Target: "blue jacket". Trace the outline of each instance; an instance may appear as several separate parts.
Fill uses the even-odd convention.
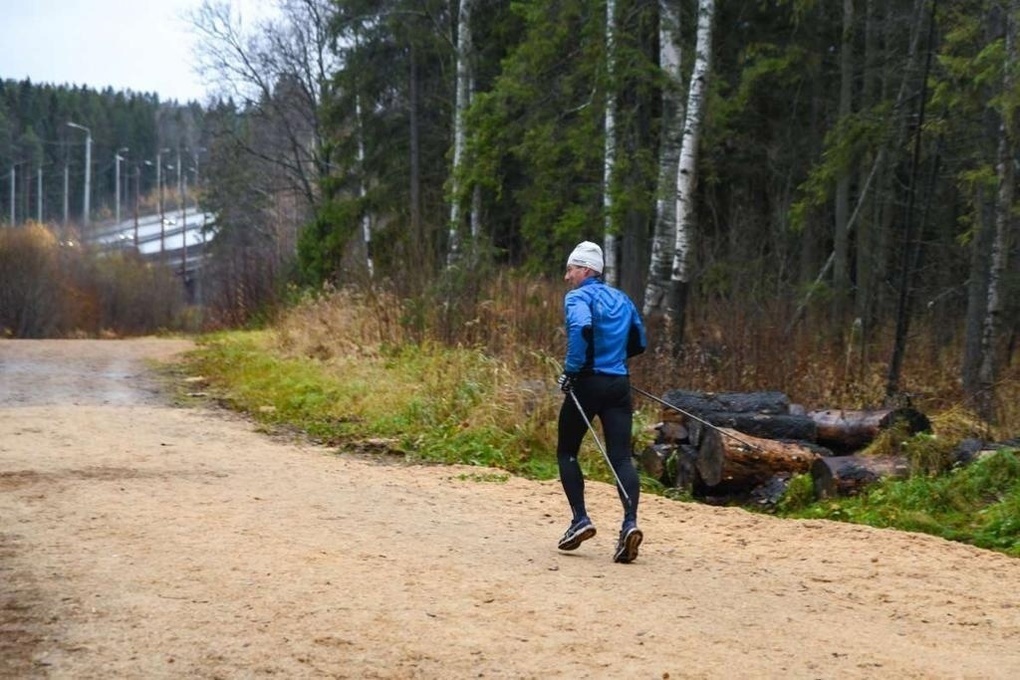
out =
[[[628,375],[627,359],[643,352],[647,344],[645,328],[634,304],[625,293],[606,284],[596,277],[591,277],[584,280],[581,285],[567,293],[564,300],[567,346],[564,373]]]

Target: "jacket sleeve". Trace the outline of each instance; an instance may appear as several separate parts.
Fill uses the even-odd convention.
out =
[[[636,309],[632,304],[631,324],[629,328],[626,353],[628,358],[642,354],[647,349],[647,341],[645,328],[639,314]]]

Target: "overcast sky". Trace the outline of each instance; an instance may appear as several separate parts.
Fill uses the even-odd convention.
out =
[[[194,70],[193,47],[196,39],[184,14],[202,4],[200,0],[0,0],[0,79],[30,80],[34,83],[85,85],[100,91],[108,86],[114,89],[157,93],[161,100],[205,101],[207,90]],[[246,22],[265,15],[274,4],[273,0],[231,0]]]

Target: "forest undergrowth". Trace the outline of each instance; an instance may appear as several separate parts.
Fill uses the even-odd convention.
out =
[[[261,330],[224,332],[204,336],[186,368],[207,383],[207,393],[273,429],[295,430],[342,451],[396,454],[411,462],[466,463],[539,479],[555,478],[556,415],[563,399],[556,386],[563,350],[562,283],[508,274],[493,277],[471,303],[446,304],[438,294],[411,300],[380,291],[333,290],[303,297]],[[923,322],[913,324],[900,390],[890,399],[886,396],[887,358],[893,342],[879,333],[867,343],[846,343],[818,331],[819,322],[808,317],[792,330],[782,323],[788,309],[751,308],[746,302],[716,300],[693,310],[683,351],[676,355],[661,341],[662,330],[649,323],[650,351],[631,362],[633,384],[655,394],[676,388],[707,391],[780,391],[805,408],[868,408],[909,405],[929,415],[934,432],[884,441],[884,445],[912,456],[916,474],[906,481],[882,482],[857,498],[817,501],[796,478],[775,512],[792,517],[817,517],[927,532],[1020,556],[1020,496],[1020,470],[1015,451],[1008,450],[961,470],[950,470],[939,462],[964,437],[992,442],[1020,436],[1020,379],[1014,366],[1006,367],[996,389],[997,422],[983,422],[967,407],[961,386],[959,342],[936,348]],[[637,400],[633,444],[637,451],[653,441],[660,406]],[[588,437],[582,455],[587,475],[608,481],[613,478]],[[643,489],[657,494],[665,491],[657,480],[643,477]]]

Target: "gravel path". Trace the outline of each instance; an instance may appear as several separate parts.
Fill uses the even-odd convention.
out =
[[[558,483],[521,480],[478,468],[409,466],[266,437],[245,419],[214,410],[173,408],[164,402],[146,369],[148,359],[166,360],[190,346],[187,341],[144,339],[121,341],[0,341],[0,678],[551,678],[1020,678],[1020,560],[930,537],[820,521],[791,521],[645,496],[640,517],[646,538],[636,563],[618,566],[611,557],[620,507],[611,486],[589,482],[590,509],[600,533],[574,554],[554,550],[567,514]]]

